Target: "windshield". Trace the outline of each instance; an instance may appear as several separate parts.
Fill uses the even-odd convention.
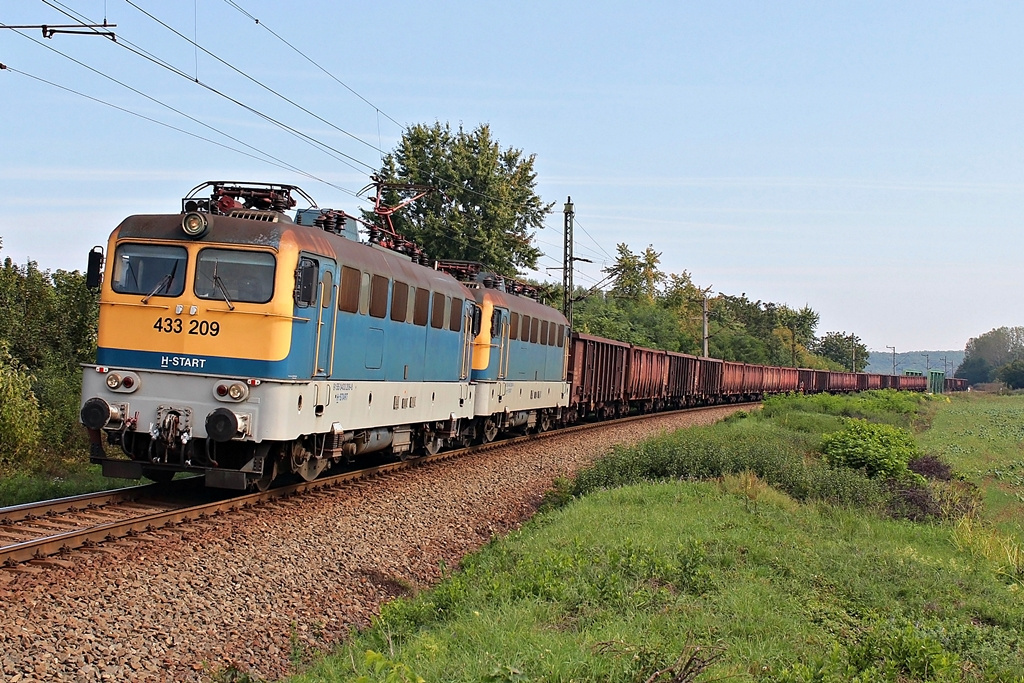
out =
[[[233,302],[266,303],[273,297],[275,268],[276,262],[274,255],[266,252],[246,251],[208,248],[199,252],[196,267],[196,275],[194,287],[196,296],[207,299],[227,300]]]
[[[133,244],[122,244],[117,247],[113,269],[113,281],[111,286],[115,292],[125,294],[138,294],[146,296],[180,296],[184,289],[187,255],[186,248],[180,247]]]

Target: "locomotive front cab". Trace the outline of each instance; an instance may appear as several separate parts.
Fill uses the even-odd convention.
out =
[[[567,321],[559,312],[541,304],[529,295],[535,293],[527,286],[510,279],[487,273],[477,276],[476,300],[481,311],[483,323],[473,342],[473,380],[478,386],[475,409],[485,440],[492,440],[500,432],[537,430],[545,431],[561,419],[562,410],[569,402],[569,386],[566,380],[568,349],[567,339],[569,331]]]
[[[107,477],[170,479],[178,470],[207,474],[208,484],[240,488],[263,476],[264,450],[256,444],[266,436],[259,412],[268,408],[267,378],[277,378],[285,384],[300,373],[291,356],[298,256],[288,232],[292,222],[282,215],[264,211],[254,217],[193,213],[128,217],[111,235],[101,292],[97,363],[84,372],[81,420],[90,432],[92,461],[102,464]],[[102,437],[125,453],[127,458],[107,457]],[[99,262],[91,253],[89,281],[99,281]]]

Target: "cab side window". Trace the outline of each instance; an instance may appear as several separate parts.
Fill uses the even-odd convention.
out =
[[[395,281],[393,286],[391,312],[390,318],[394,321],[401,322],[405,322],[407,313],[409,297],[409,286],[405,283]]]
[[[339,310],[351,313],[355,313],[359,310],[359,306],[361,282],[361,274],[359,270],[347,266],[343,266],[341,276],[341,291],[339,292],[338,303]]]
[[[433,329],[442,329],[445,321],[445,297],[443,293],[435,292],[432,298],[432,308],[430,316],[430,324]]]
[[[463,305],[463,299],[459,298],[453,298],[451,308],[449,329],[452,331],[457,332],[461,331],[462,327]]]
[[[430,295],[431,293],[428,289],[422,288],[416,289],[413,317],[413,323],[418,326],[426,326],[428,319]]]
[[[387,313],[387,308],[390,282],[388,278],[380,275],[373,275],[370,288],[369,314],[373,317],[378,318],[384,318]]]

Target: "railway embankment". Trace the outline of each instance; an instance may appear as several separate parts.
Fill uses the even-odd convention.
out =
[[[59,558],[0,571],[0,681],[150,680],[154,681],[275,680],[305,667],[313,656],[341,643],[355,630],[368,628],[384,603],[429,589],[456,568],[464,557],[529,520],[556,478],[568,478],[613,447],[683,427],[711,423],[737,410],[733,406],[676,414],[545,439],[407,470],[345,489],[300,496],[66,554]]]
[[[1024,670],[1024,556],[1024,397],[965,396],[929,399],[881,394],[869,399],[825,397],[768,402],[760,416],[734,417],[712,427],[661,436],[615,452],[556,487],[544,512],[522,528],[495,540],[454,569],[450,564],[439,586],[420,594],[412,585],[334,656],[311,664],[298,681],[389,680],[467,681],[586,680],[682,681],[699,680],[806,681],[886,680],[1019,681]]]

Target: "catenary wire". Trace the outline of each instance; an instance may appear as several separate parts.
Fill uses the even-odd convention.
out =
[[[272,29],[259,19],[250,13],[233,0],[224,0],[225,3],[253,21],[262,28],[267,31],[311,64],[372,108],[379,114],[383,116],[404,130],[406,126],[400,123],[341,80]]]
[[[574,222],[574,227],[579,227],[590,239],[610,260],[615,261],[616,259],[604,249],[604,248],[586,229],[574,216],[573,224]]]
[[[126,3],[158,24],[233,71],[249,81],[328,126],[379,153],[384,153],[377,146],[340,127],[299,104],[296,100],[287,97],[223,59],[147,11],[140,7],[131,0],[125,0]],[[372,171],[373,167],[366,165]]]
[[[275,166],[297,173],[362,200],[358,193],[330,182],[289,163],[194,117],[68,55],[55,48],[32,37],[16,29],[17,34],[102,77],[148,100],[235,142],[251,150],[257,154],[249,153],[132,111],[21,71],[10,68],[10,70],[92,100],[181,132]]]
[[[371,171],[376,171],[374,167],[302,132],[224,93],[210,85],[190,75],[122,37],[117,43],[131,52],[166,69],[243,108],[310,144],[357,171],[362,171],[329,152],[333,152],[362,166]],[[124,0],[138,11],[249,80],[290,103],[294,102],[230,64],[144,10],[130,0]],[[40,0],[45,4],[82,24],[91,23],[91,19],[76,12],[57,0]],[[380,153],[385,153],[382,149],[338,127],[308,110],[296,104],[298,108],[319,120]],[[506,204],[513,204],[511,200],[500,198],[474,189],[462,187],[467,193]],[[397,125],[402,125],[339,80],[331,77]],[[433,173],[428,173],[428,177],[435,182],[443,185],[454,186],[459,183],[439,178]],[[226,0],[238,10],[258,23],[260,21],[235,3]],[[610,254],[581,226],[587,236],[610,258]],[[301,54],[296,48],[269,29],[267,30]],[[360,198],[359,195],[343,188],[337,188]],[[323,68],[313,62],[316,67]]]
[[[365,167],[372,172],[377,171],[374,167],[289,126],[222,92],[210,85],[189,75],[178,68],[155,56],[128,40],[121,38],[117,44],[142,57],[226,99],[277,126],[323,151],[329,150]],[[82,24],[92,23],[91,19],[84,15],[79,15],[58,0],[40,0],[45,4]],[[290,102],[288,99],[224,61],[200,45],[198,48],[255,83]],[[512,200],[504,199],[472,188],[462,187],[465,192],[506,205],[515,204]],[[188,42],[192,41],[136,5],[130,0],[124,0],[130,5]],[[428,178],[437,184],[452,187],[459,186],[458,181],[450,181],[439,177],[432,172],[427,172]],[[341,131],[384,155],[383,150],[354,136],[346,131]],[[302,108],[298,107],[316,118],[333,127],[335,125]],[[327,152],[332,157],[358,171],[363,171]]]
[[[194,78],[181,70],[122,37],[115,44],[209,91],[229,101],[300,139],[356,171],[362,173],[367,169],[374,171],[374,167],[278,120],[228,95],[209,84]],[[92,21],[88,18],[75,16],[73,12],[57,0],[40,0],[45,4],[84,25]],[[365,168],[354,167],[353,162]]]
[[[212,139],[109,102],[4,64],[0,64],[0,69],[24,76],[50,86],[147,121],[184,134],[208,143],[284,170],[288,170],[354,196],[361,199],[357,194],[345,188],[284,162],[280,163],[274,161],[275,157],[269,156],[265,157],[256,155]]]

